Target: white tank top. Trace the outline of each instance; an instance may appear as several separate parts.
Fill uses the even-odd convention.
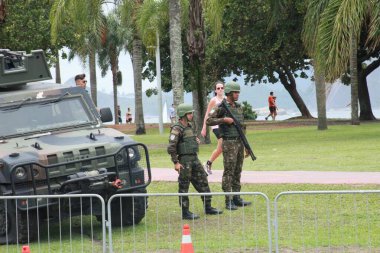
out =
[[[220,100],[217,96],[212,99],[214,99],[215,98],[217,101],[215,105],[216,106],[217,106],[222,103],[222,102],[224,98],[224,97],[221,99]],[[214,129],[218,129],[219,127],[219,125],[213,125],[215,126],[211,126],[212,131]]]

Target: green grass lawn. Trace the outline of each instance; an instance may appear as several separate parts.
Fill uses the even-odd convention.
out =
[[[378,171],[379,163],[378,153],[380,149],[380,123],[363,123],[359,126],[347,125],[331,125],[327,131],[318,131],[315,126],[298,127],[273,129],[269,130],[255,130],[255,126],[249,126],[247,133],[247,137],[254,152],[258,159],[254,162],[248,158],[245,160],[243,170],[272,171],[286,171],[299,170],[310,171],[314,170],[319,171]],[[167,168],[172,168],[173,166],[166,151],[168,140],[169,130],[165,129],[164,135],[159,135],[156,129],[149,129],[148,134],[132,137],[137,141],[141,142],[147,145],[149,149],[150,159],[152,167]],[[216,145],[216,140],[212,134],[212,144],[200,146],[199,158],[203,162],[207,160],[214,149]],[[213,169],[223,169],[222,157],[220,157],[213,163]]]
[[[318,131],[315,126],[273,129],[269,130],[255,129],[254,125],[248,128],[247,137],[258,159],[255,163],[246,158],[243,170],[275,170],[362,171],[378,171],[379,165],[378,155],[380,146],[380,123],[363,123],[359,126],[343,125],[329,126],[328,131]],[[286,252],[347,252],[380,251],[380,220],[378,216],[380,208],[380,195],[373,195],[303,196],[293,196],[282,199],[279,203],[280,218],[279,239],[281,249],[293,249]],[[198,221],[190,221],[193,242],[198,252],[266,252],[268,240],[265,203],[258,197],[246,197],[255,204],[251,206],[233,213],[226,211],[220,216],[205,216],[202,212],[202,203],[199,197],[190,199],[192,210],[202,216]],[[135,228],[115,228],[113,232],[114,252],[178,252],[180,246],[182,221],[177,197],[166,198],[160,197],[150,197],[146,218]],[[51,225],[51,232],[55,231],[48,242],[45,233],[40,245],[32,244],[32,252],[101,252],[101,227],[98,221],[85,217],[85,233],[78,224],[78,219],[74,222],[72,233],[63,233],[64,242],[60,243],[59,227]],[[286,191],[329,190],[363,190],[380,189],[379,185],[363,185],[257,184],[246,184],[242,186],[242,192],[264,192],[271,201],[271,215],[273,219],[273,200],[278,193]],[[147,134],[133,137],[136,141],[146,144],[149,149],[151,167],[173,168],[166,150],[169,132],[165,128],[165,134],[159,135],[157,129],[149,129]],[[148,193],[171,193],[179,191],[176,182],[152,182],[148,189]],[[216,140],[212,137],[212,145],[201,145],[199,156],[205,162],[215,147]],[[20,245],[2,245],[0,252],[20,252]],[[224,201],[222,197],[213,197],[213,206],[224,209]],[[210,184],[212,192],[221,192],[220,183]],[[218,158],[213,167],[215,169],[222,169],[222,158]],[[243,214],[249,226],[245,226],[240,220]],[[233,232],[239,240],[232,240]],[[92,231],[90,222],[95,223]],[[63,226],[68,227],[67,219]]]
[[[195,221],[182,221],[177,197],[150,197],[147,214],[140,224],[135,227],[113,228],[113,240],[114,252],[178,252],[182,234],[181,228],[184,223],[189,223],[191,227],[191,235],[196,252],[267,252],[268,244],[268,237],[266,207],[263,197],[245,196],[245,199],[254,202],[251,206],[234,212],[230,212],[224,209],[224,198],[214,196],[212,205],[225,211],[221,216],[205,216],[202,211],[202,203],[199,197],[190,197],[191,210],[199,214],[201,218]],[[294,249],[290,252],[362,252],[370,246],[375,253],[380,249],[380,220],[378,216],[380,208],[380,194],[367,195],[309,196],[294,196],[290,199],[284,198],[279,202],[279,227],[280,249]],[[80,217],[75,217],[71,222],[71,233],[69,229],[69,220],[65,220],[62,227],[64,231],[60,236],[60,227],[56,224],[51,223],[49,229],[51,238],[47,238],[47,224],[41,227],[42,238],[40,246],[35,243],[31,245],[32,252],[101,252],[101,227],[94,217],[84,217],[82,228]],[[364,190],[379,189],[379,185],[341,185],[277,184],[244,184],[241,190],[245,192],[264,192],[270,199],[271,216],[273,222],[273,200],[278,193],[286,191],[325,190]],[[177,192],[178,188],[177,182],[152,182],[148,189],[148,193],[168,193]],[[0,252],[20,252],[20,245],[0,246]],[[218,182],[211,185],[212,192],[221,192],[221,186]],[[189,192],[195,192],[192,186]],[[62,244],[59,237],[63,239]]]
[[[192,221],[181,221],[180,210],[177,197],[149,197],[149,209],[146,217],[134,231],[130,229],[114,229],[113,236],[115,243],[114,250],[130,252],[134,250],[138,252],[178,252],[181,236],[181,224],[189,223],[191,227],[193,244],[197,252],[265,252],[268,247],[268,233],[265,199],[255,196],[244,196],[245,199],[254,202],[251,206],[234,212],[230,212],[224,209],[224,197],[213,196],[213,205],[223,210],[223,214],[219,216],[205,216],[202,211],[202,203],[199,197],[190,197],[191,210],[201,216],[200,220]],[[296,252],[315,252],[317,248],[319,252],[363,252],[370,245],[375,252],[380,248],[380,219],[376,217],[380,208],[380,194],[370,194],[368,195],[327,195],[291,196],[283,197],[279,202],[279,240],[281,249],[292,249]],[[256,184],[244,184],[241,190],[245,192],[263,192],[269,196],[272,222],[274,217],[273,200],[278,193],[291,190],[295,191],[316,190],[322,191],[331,190],[375,190],[380,188],[376,185],[310,185],[282,184],[276,185]],[[152,182],[149,188],[149,193],[169,193],[177,191],[177,183],[171,182]],[[219,183],[211,184],[212,193],[221,191]],[[272,239],[274,239],[274,227],[272,226]],[[337,248],[337,251],[332,250],[328,248]],[[190,192],[195,192],[192,186]]]

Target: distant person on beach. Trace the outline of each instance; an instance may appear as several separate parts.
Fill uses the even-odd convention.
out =
[[[117,117],[118,115],[118,121],[120,125],[122,122],[121,112],[120,105],[117,105],[117,115],[118,113]]]
[[[127,124],[131,124],[132,122],[132,116],[130,108],[128,107],[126,115],[126,122]]]
[[[266,118],[265,116],[265,120],[268,120],[269,117],[272,117],[272,120],[276,120],[275,119],[277,115],[276,97],[276,95],[275,97],[273,91],[271,91],[269,96],[268,99],[269,109],[270,113],[269,114]]]
[[[221,103],[225,97],[224,94],[224,83],[220,81],[217,81],[214,85],[214,92],[215,96],[211,99],[208,105],[207,110],[205,114],[203,125],[203,127],[201,131],[201,136],[205,137],[207,133],[207,127],[206,122],[210,111]],[[211,168],[213,162],[219,157],[222,152],[222,143],[223,139],[221,137],[219,130],[219,125],[213,125],[215,126],[211,126],[211,128],[217,139],[217,147],[212,153],[210,157],[204,165],[205,170],[210,174],[212,173]]]
[[[169,109],[169,113],[171,124],[177,123],[176,122],[176,114],[175,110],[174,105],[173,103]]]

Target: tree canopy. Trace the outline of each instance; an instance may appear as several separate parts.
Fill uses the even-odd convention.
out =
[[[7,14],[4,23],[0,24],[0,48],[6,48],[17,51],[24,51],[29,52],[35,49],[43,49],[47,58],[49,63],[52,64],[55,60],[55,51],[70,43],[73,32],[72,28],[64,23],[65,28],[56,44],[51,44],[50,22],[49,17],[52,4],[50,1],[43,1],[32,0],[28,1],[12,1],[12,4],[7,4],[6,7]]]
[[[306,17],[304,37],[305,42],[309,49],[313,51],[315,57],[326,71],[326,79],[331,82],[334,81],[347,71],[349,63],[350,53],[350,38],[354,35],[358,43],[364,35],[365,41],[368,52],[372,52],[380,44],[380,13],[379,11],[380,5],[379,1],[354,1],[332,0],[310,0]]]
[[[302,7],[295,4],[284,13],[277,24],[271,27],[269,25],[271,10],[268,2],[259,0],[253,1],[235,0],[237,1],[229,1],[224,14],[222,31],[218,43],[213,43],[208,50],[208,54],[209,66],[219,66],[218,74],[219,78],[233,74],[240,75],[244,74],[246,83],[262,82],[265,83],[274,83],[279,80],[277,73],[284,69],[289,70],[296,76],[307,77],[306,73],[302,71],[309,69],[309,63],[306,57],[302,42],[300,36],[302,26],[304,11]]]

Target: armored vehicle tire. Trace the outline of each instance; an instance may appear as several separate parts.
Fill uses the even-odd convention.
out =
[[[13,200],[0,200],[0,244],[9,244],[18,243],[22,243],[30,241],[34,241],[37,237],[37,224],[38,220],[36,216],[36,211],[34,210],[24,211],[16,210],[15,203]]]
[[[111,205],[112,215],[111,219],[112,223],[112,226],[118,227],[123,226],[129,226],[138,224],[145,216],[148,205],[147,197],[122,197],[121,199],[117,198],[113,200]],[[143,189],[138,189],[129,193],[134,193],[138,194],[139,193],[143,194],[147,192],[145,188]]]

